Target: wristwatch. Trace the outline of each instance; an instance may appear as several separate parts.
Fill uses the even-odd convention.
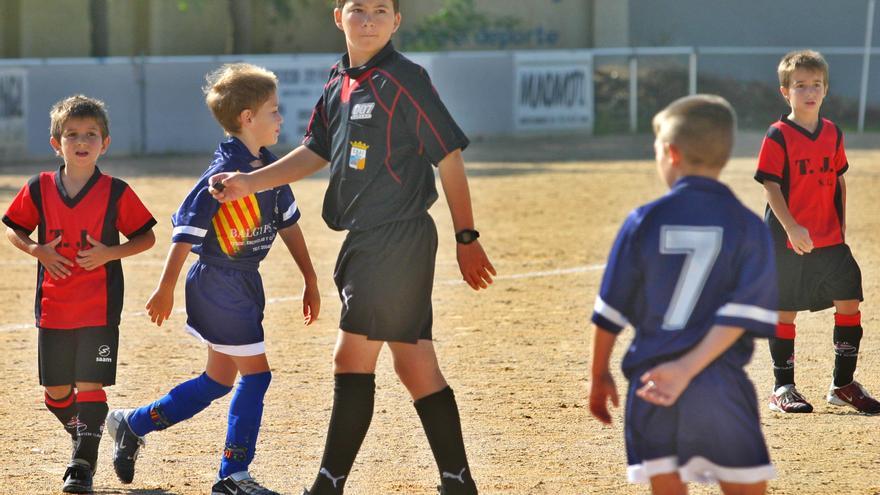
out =
[[[469,229],[463,229],[455,234],[455,238],[458,243],[463,244],[469,244],[475,241],[479,238],[480,234],[477,230]]]

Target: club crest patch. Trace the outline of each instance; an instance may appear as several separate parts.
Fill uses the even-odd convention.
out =
[[[358,141],[351,141],[351,153],[349,163],[349,167],[358,170],[364,170],[366,163],[367,151],[370,147],[366,143]]]
[[[375,103],[358,103],[353,106],[351,116],[351,120],[361,120],[370,119],[372,116],[372,112],[375,106]]]

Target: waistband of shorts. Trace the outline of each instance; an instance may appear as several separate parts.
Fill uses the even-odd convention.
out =
[[[259,262],[244,260],[236,260],[220,258],[203,255],[199,257],[198,261],[203,264],[242,271],[257,272],[259,268]]]

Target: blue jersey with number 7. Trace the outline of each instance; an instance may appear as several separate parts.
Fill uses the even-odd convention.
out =
[[[632,379],[634,373],[676,358],[698,344],[714,325],[741,326],[747,333],[720,357],[735,366],[744,366],[751,358],[753,347],[752,337],[770,337],[774,335],[777,318],[777,282],[773,246],[768,229],[759,217],[747,209],[724,184],[710,178],[687,176],[677,181],[666,195],[633,211],[626,219],[613,245],[591,319],[601,328],[616,333],[631,325],[635,330],[635,337],[623,360],[622,367],[627,378]]]

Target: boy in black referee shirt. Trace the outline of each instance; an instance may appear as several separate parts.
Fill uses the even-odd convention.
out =
[[[209,183],[223,182],[224,188],[212,192],[221,201],[231,201],[257,190],[302,179],[330,163],[330,182],[324,199],[323,218],[331,229],[348,231],[337,260],[334,276],[342,303],[340,330],[334,358],[335,368],[334,404],[322,463],[317,478],[308,493],[312,495],[341,494],[371,420],[374,398],[376,360],[385,341],[393,354],[396,372],[412,396],[436,460],[441,478],[440,492],[452,495],[478,493],[467,462],[456,401],[440,370],[433,345],[431,296],[437,243],[437,230],[427,210],[438,199],[432,165],[437,166],[456,232],[458,262],[464,280],[475,290],[488,287],[496,273],[477,239],[461,151],[469,141],[444,107],[424,69],[399,54],[389,40],[400,24],[398,0],[337,0],[334,15],[337,26],[346,34],[347,52],[332,69],[323,93],[314,110],[303,144],[274,164],[252,174],[215,174]]]

